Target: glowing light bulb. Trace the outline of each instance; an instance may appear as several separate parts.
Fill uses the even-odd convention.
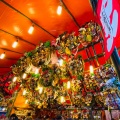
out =
[[[37,102],[37,104],[40,104],[40,102]]]
[[[6,109],[7,108],[3,107],[2,111],[5,111]]]
[[[61,15],[62,11],[62,6],[58,6],[57,10],[57,14],[60,15]]]
[[[43,91],[43,87],[39,87],[39,93],[40,95]]]
[[[39,72],[39,68],[36,68],[35,73],[36,74],[40,73]]]
[[[62,96],[61,95],[60,102],[63,103],[65,102],[65,98]]]
[[[28,104],[28,100],[27,101],[26,99],[25,104]]]
[[[34,30],[34,26],[33,25],[31,26],[30,27],[28,31],[29,34],[32,34]]]
[[[24,80],[27,76],[27,74],[25,72],[22,77],[23,77]]]
[[[59,60],[58,61],[60,66],[63,66],[63,60],[61,59]]]
[[[13,80],[13,82],[16,82],[17,78],[18,77],[14,77]]]
[[[90,72],[91,74],[94,73],[94,70],[92,65],[90,65]]]
[[[3,53],[0,55],[0,59],[4,59],[5,57],[5,53]]]
[[[27,91],[25,90],[23,90],[23,95],[26,95]]]
[[[67,83],[67,89],[70,89],[71,84],[69,80]]]
[[[18,44],[18,41],[15,41],[12,45],[13,48],[16,48]]]

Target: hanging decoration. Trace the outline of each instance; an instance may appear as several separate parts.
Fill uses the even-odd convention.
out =
[[[102,40],[101,27],[96,23],[91,21],[91,22],[86,23],[84,26],[79,29],[79,37],[78,37],[80,42],[83,46],[88,47],[86,46],[92,42],[95,42],[96,40],[96,42],[100,40],[101,38]]]
[[[98,109],[99,108],[119,108],[120,99],[119,96],[120,82],[119,82],[114,69],[111,65],[108,64],[101,66],[97,69],[92,74],[84,74],[84,63],[82,57],[78,53],[78,49],[80,45],[86,46],[93,41],[97,41],[102,38],[100,32],[100,26],[93,22],[89,22],[83,27],[79,29],[79,36],[75,36],[74,32],[70,34],[66,32],[58,37],[54,46],[50,41],[44,42],[46,43],[41,43],[37,46],[35,50],[25,53],[23,57],[14,65],[12,67],[12,71],[18,79],[14,82],[12,84],[16,85],[18,82],[25,92],[26,91],[23,95],[27,100],[26,104],[28,104],[34,107],[41,108],[58,108],[61,106],[65,107],[69,105],[85,109],[90,108]]]

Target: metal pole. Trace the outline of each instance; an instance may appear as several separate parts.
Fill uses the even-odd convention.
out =
[[[111,56],[111,59],[114,66],[119,79],[120,79],[120,59],[118,53],[117,48],[115,47]]]

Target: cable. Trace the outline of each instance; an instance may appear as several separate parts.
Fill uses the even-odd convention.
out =
[[[24,54],[19,52],[18,52],[11,50],[10,50],[6,48],[0,48],[1,49],[5,51],[13,52],[19,54]]]
[[[5,4],[5,5],[9,7],[23,16],[29,20],[35,25],[37,26],[44,31],[53,37],[56,38],[56,36],[55,36],[49,32],[41,26],[36,23],[27,16],[12,6],[3,0],[0,0],[1,2]]]
[[[78,28],[80,28],[80,26],[73,15],[72,14],[63,1],[64,0],[60,0],[60,1],[62,4],[62,5],[64,8],[66,10],[73,20]]]
[[[20,40],[25,42],[33,46],[37,46],[36,45],[26,40],[14,35],[15,34],[13,34],[2,29],[0,29],[0,31],[1,31],[8,34],[17,38]]]

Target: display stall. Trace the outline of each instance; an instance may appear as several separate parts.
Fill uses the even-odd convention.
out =
[[[120,83],[114,68],[112,64],[108,63],[101,65],[94,69],[91,63],[89,72],[85,68],[85,63],[79,53],[81,47],[87,50],[89,45],[94,45],[95,43],[103,40],[101,32],[101,27],[96,23],[91,21],[82,26],[79,30],[79,34],[77,37],[74,32],[70,33],[70,34],[66,32],[59,36],[56,40],[52,42],[48,41],[40,44],[33,50],[24,54],[24,56],[19,59],[16,64],[12,66],[12,71],[14,75],[12,78],[13,82],[9,85],[8,89],[12,89],[19,84],[19,89],[21,89],[22,95],[25,99],[25,104],[28,104],[39,117],[47,119],[47,117],[51,118],[55,118],[59,113],[65,117],[71,117],[75,119],[96,119],[94,120],[102,119],[103,116],[111,117],[114,116],[114,110],[119,110],[120,106],[120,99],[119,95]],[[21,114],[24,112],[16,110],[16,114]],[[89,50],[85,52],[89,55]]]
[[[113,3],[117,5],[112,4],[112,0],[108,2],[107,0],[99,0],[100,5],[97,10],[97,0],[85,1],[84,3],[77,1],[69,1],[68,3],[64,0],[60,0],[60,2],[57,11],[57,16],[54,12],[55,6],[59,3],[55,0],[52,4],[51,0],[47,3],[44,1],[39,2],[40,5],[50,9],[43,13],[51,13],[50,17],[42,13],[41,12],[41,21],[36,19],[35,15],[34,17],[35,11],[44,10],[35,3],[37,2],[29,1],[21,3],[27,5],[31,17],[25,15],[28,14],[25,9],[26,14],[21,13],[23,8],[14,2],[5,0],[1,0],[0,9],[2,5],[3,8],[12,9],[18,14],[33,23],[28,32],[23,40],[22,36],[26,30],[25,26],[21,32],[17,26],[13,27],[16,32],[15,35],[7,31],[7,23],[5,27],[2,26],[0,29],[5,36],[9,35],[18,39],[12,45],[12,50],[2,47],[1,46],[6,44],[4,40],[1,41],[0,45],[0,50],[6,51],[9,53],[6,59],[16,61],[10,63],[11,72],[8,73],[0,78],[0,119],[4,120],[11,117],[11,116],[18,117],[18,119],[23,120],[28,117],[30,119],[34,119],[38,118],[44,120],[57,120],[63,117],[66,120],[70,118],[74,120],[119,120],[120,118],[120,75],[119,61],[116,62],[117,50],[118,50],[117,46],[115,49],[115,40],[117,41],[119,34],[119,21],[115,22],[115,17],[119,19],[119,13],[115,12],[120,10],[117,1]],[[81,3],[87,7],[87,12],[84,11],[84,17],[78,18],[83,15],[81,11],[78,15],[76,11],[79,6],[77,3]],[[22,52],[13,50],[18,44],[18,40],[23,42],[20,49]],[[1,64],[5,67],[5,63],[1,60],[6,56],[5,52],[0,55]],[[91,17],[87,19],[86,13],[91,13],[89,9],[91,4],[92,13]],[[60,18],[60,11],[62,11],[62,6],[64,9],[63,19]],[[40,29],[40,31],[35,31],[33,38],[32,33],[35,28]],[[50,19],[56,17],[56,21],[59,16],[58,22]],[[10,52],[14,53],[14,58],[16,59],[10,58],[12,55]],[[37,6],[35,10],[30,5]],[[26,23],[29,27],[28,23],[23,20],[21,23]],[[70,3],[75,3],[73,8]],[[72,14],[69,9],[74,13],[75,17]],[[69,14],[71,20],[67,19]],[[15,17],[10,17],[11,21]],[[47,21],[42,24],[42,20]],[[2,74],[1,67],[0,68],[0,74]],[[48,6],[54,4],[51,8]],[[109,12],[108,10],[109,6],[111,8]],[[39,43],[37,43],[40,38],[44,41],[39,40]],[[78,21],[82,21],[79,23],[82,25],[79,25]],[[30,38],[27,42],[26,38]],[[19,54],[17,58],[15,54]],[[50,22],[49,25],[45,23]],[[24,42],[28,44],[25,46]],[[22,49],[24,45],[26,48]],[[59,29],[56,28],[60,25]],[[44,28],[48,25],[48,28]],[[112,5],[114,9],[112,10]],[[96,15],[93,14],[94,11]],[[112,15],[117,15],[113,17]],[[1,16],[0,20],[3,18]],[[35,21],[33,20],[35,16]],[[61,25],[62,21],[64,23]],[[19,34],[16,33],[20,31]],[[39,35],[41,32],[41,36]],[[112,53],[112,57],[110,57]],[[70,22],[73,21],[74,23]],[[54,28],[55,30],[51,29]]]

